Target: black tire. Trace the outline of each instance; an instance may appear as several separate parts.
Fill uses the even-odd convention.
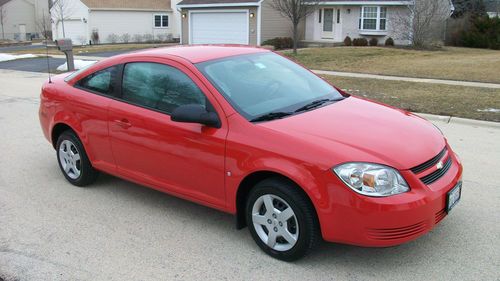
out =
[[[58,163],[62,173],[68,181],[72,184],[76,186],[83,187],[91,184],[97,179],[99,172],[93,168],[90,162],[83,146],[80,140],[74,132],[70,130],[67,130],[60,134],[57,141],[56,148],[56,152]],[[73,178],[64,170],[59,153],[61,146],[65,141],[71,142],[77,150],[78,154],[80,155],[80,159],[75,161],[75,165],[79,168],[80,173],[77,177]]]
[[[304,193],[292,182],[279,178],[270,178],[260,182],[253,187],[248,196],[246,204],[246,219],[249,230],[254,240],[261,249],[269,255],[277,259],[285,261],[293,261],[301,258],[306,255],[309,251],[315,247],[321,239],[319,224],[314,207]],[[255,202],[264,195],[277,196],[285,201],[293,211],[298,225],[298,237],[293,247],[289,250],[279,251],[268,246],[259,236],[252,220],[252,213]],[[273,205],[280,203],[273,199]],[[271,229],[273,227],[270,223]]]

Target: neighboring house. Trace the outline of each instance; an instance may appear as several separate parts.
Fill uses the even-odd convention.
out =
[[[282,16],[268,5],[271,0],[183,0],[177,6],[182,18],[181,37],[182,44],[200,44],[227,43],[259,45],[266,40],[276,37],[292,37],[292,31],[290,21]],[[376,37],[382,44],[386,38],[391,37],[395,40],[396,44],[403,45],[411,43],[400,34],[411,31],[396,25],[397,19],[410,17],[408,6],[413,4],[413,0],[324,0],[317,3],[318,10],[310,14],[300,26],[299,38],[303,41],[310,43],[341,43],[347,35],[353,38],[364,37],[368,38]]]
[[[374,37],[383,43],[388,37],[392,37],[398,45],[404,45],[410,43],[406,40],[399,39],[402,26],[397,26],[398,18],[403,17],[410,17],[408,5],[412,5],[413,1],[387,0],[382,1],[378,0],[353,0],[349,1],[335,0],[327,0],[319,2],[319,10],[307,17],[306,22],[306,27],[305,40],[317,42],[342,42],[347,35],[353,39],[361,37],[369,38]]]
[[[30,40],[33,38],[37,38],[41,37],[42,30],[38,27],[44,15],[48,15],[48,0],[0,0],[0,10],[2,14],[1,19],[2,19],[0,24],[2,28],[0,36],[1,39],[6,39],[22,41]]]
[[[59,7],[56,1],[51,9],[54,39],[64,38],[72,38],[73,44],[80,45],[92,43],[102,43],[150,41],[157,40],[163,41],[170,39],[174,36],[176,22],[172,19],[173,15],[170,0],[55,0],[64,4]],[[98,34],[99,42],[93,42],[95,38],[94,34]]]
[[[485,8],[487,13],[490,18],[500,17],[500,0],[484,0]]]
[[[266,4],[268,0],[183,0],[177,6],[181,13],[182,24],[181,39],[182,44],[240,44],[259,45],[266,40],[276,37],[291,37],[291,31],[290,22]]]

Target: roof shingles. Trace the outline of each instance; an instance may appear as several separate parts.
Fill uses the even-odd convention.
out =
[[[172,2],[169,0],[81,0],[85,5],[91,9],[127,9],[150,10],[171,10],[170,3]]]

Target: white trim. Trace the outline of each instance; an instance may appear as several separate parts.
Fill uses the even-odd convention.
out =
[[[410,5],[414,3],[410,0],[406,1],[334,1],[320,2],[317,4],[321,6],[328,5],[353,5],[357,6],[362,5],[380,5],[391,6]]]
[[[256,45],[259,46],[261,45],[261,34],[262,14],[262,2],[265,0],[261,0],[258,2],[257,13],[257,36]]]
[[[225,13],[223,12],[229,13],[233,12],[234,13],[245,13],[246,15],[246,45],[249,45],[250,37],[249,28],[250,30],[249,13],[249,9],[225,9],[213,10],[209,9],[211,10],[189,10],[188,13],[188,29],[189,35],[188,44],[191,45],[192,43],[192,37],[193,33],[191,29],[192,14],[201,13]]]
[[[164,13],[157,13],[153,14],[153,29],[168,29],[170,26],[170,16],[168,14]],[[160,16],[160,26],[156,26],[156,22],[155,20],[156,16]],[[167,18],[167,26],[163,26],[163,17],[166,16]]]
[[[128,11],[147,12],[159,12],[157,13],[170,12],[170,13],[174,10],[170,9],[153,9],[155,8],[147,9],[129,8],[92,8],[88,10],[97,11]]]
[[[224,3],[204,4],[196,4],[178,5],[175,6],[179,9],[186,8],[202,8],[221,7],[240,7],[255,6],[259,6],[259,2],[249,2],[245,3]]]
[[[388,10],[386,7],[382,6],[367,5],[361,7],[360,23],[359,30],[360,34],[363,33],[367,35],[374,34],[387,33],[388,27]],[[376,8],[376,18],[365,18],[364,8]],[[374,19],[376,20],[376,24],[375,29],[365,29],[364,26],[364,19]],[[380,17],[382,8],[385,8],[386,12],[385,18],[385,27],[382,31],[380,28],[380,23],[382,18]]]

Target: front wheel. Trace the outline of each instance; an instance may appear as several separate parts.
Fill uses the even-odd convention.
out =
[[[291,261],[296,260],[304,256],[320,240],[319,227],[313,206],[305,195],[298,190],[296,186],[287,181],[273,178],[265,180],[259,183],[251,190],[247,201],[246,212],[247,223],[252,237],[262,250],[271,256],[278,259],[286,261]]]

